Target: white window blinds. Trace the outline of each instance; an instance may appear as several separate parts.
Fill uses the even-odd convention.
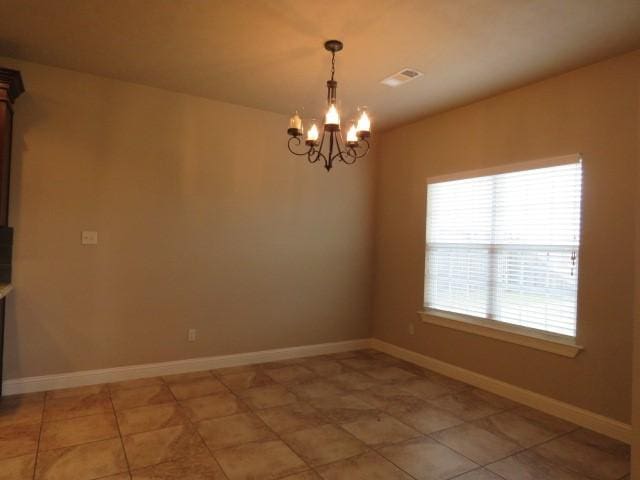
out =
[[[427,190],[427,221],[425,289],[425,308],[459,313],[575,337],[576,327],[581,191],[582,177],[581,162],[577,160],[572,163],[501,174],[430,183]]]

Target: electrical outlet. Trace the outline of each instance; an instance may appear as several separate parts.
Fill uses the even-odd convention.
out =
[[[81,238],[81,244],[84,245],[97,245],[98,243],[98,232],[96,231],[82,231]]]
[[[191,342],[197,341],[196,340],[196,329],[189,329],[188,332],[188,341]]]
[[[408,331],[409,335],[414,335],[415,333],[415,329],[413,321],[408,324]]]

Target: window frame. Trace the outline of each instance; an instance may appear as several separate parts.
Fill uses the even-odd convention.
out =
[[[423,294],[423,308],[417,312],[423,322],[442,327],[491,338],[497,340],[512,343],[571,358],[575,357],[584,348],[576,342],[580,333],[580,305],[579,301],[580,283],[580,269],[578,269],[577,287],[578,291],[575,331],[575,337],[524,326],[511,324],[507,322],[426,307],[426,299]],[[451,174],[428,177],[426,185],[443,182],[485,176],[489,176],[556,166],[582,162],[582,156],[578,154],[572,154],[530,161],[512,163],[500,166],[464,171]],[[581,186],[581,196],[579,242],[579,265],[582,260],[582,250],[584,183]],[[426,258],[425,258],[423,274],[423,279],[426,284]],[[426,225],[422,232],[426,232],[427,215],[425,210],[424,219]],[[584,162],[582,166],[584,180]]]

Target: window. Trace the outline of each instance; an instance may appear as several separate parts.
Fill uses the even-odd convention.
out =
[[[470,174],[452,179],[434,179],[429,182],[427,190],[426,263],[425,276],[425,310],[430,311],[444,311],[574,337],[576,332],[582,165],[577,155],[524,166],[522,170],[481,176]]]

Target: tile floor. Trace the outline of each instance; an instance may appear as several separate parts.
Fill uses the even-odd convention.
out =
[[[365,350],[263,364],[145,379],[3,398],[0,402],[0,480],[52,479],[77,480],[223,479],[234,480],[392,480],[399,479],[442,480],[455,478],[459,480],[628,480],[630,452],[628,446],[473,387],[372,350]]]

